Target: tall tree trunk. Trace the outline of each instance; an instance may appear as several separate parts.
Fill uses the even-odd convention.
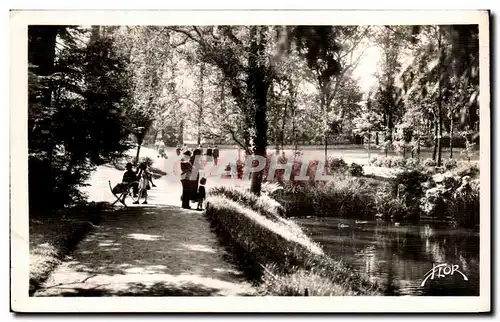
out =
[[[438,142],[438,118],[436,114],[434,117],[434,143],[433,156],[433,160],[437,162],[437,158]]]
[[[438,131],[437,146],[438,144],[437,151],[437,165],[441,167],[442,161],[442,140],[443,126],[442,103],[442,92],[443,64],[444,54],[443,47],[441,42],[442,38],[442,34],[441,27],[438,26],[438,51],[439,55],[438,78],[439,76],[438,83]]]
[[[200,65],[199,89],[199,93],[200,97],[199,98],[197,128],[197,144],[200,145],[201,143],[201,129],[203,116],[203,112],[204,106],[203,108],[204,100],[204,88],[203,86],[204,82],[205,64],[202,62]]]
[[[31,25],[28,28],[28,34],[29,38],[28,45],[28,58],[30,63],[36,66],[34,71],[37,75],[46,76],[51,75],[54,71],[55,51],[56,39],[58,34],[63,27],[59,26]],[[52,87],[50,86],[42,90],[43,95],[41,103],[45,106],[51,106],[51,101]]]
[[[420,151],[421,153],[420,146],[420,132],[417,139],[417,160],[420,161]]]
[[[286,120],[287,106],[287,101],[286,99],[283,114],[282,122],[281,135],[280,140],[281,138],[281,149],[283,152],[284,148],[284,137]]]
[[[326,131],[325,130],[324,139],[324,154],[325,162],[325,166],[327,165],[328,157],[327,155],[328,151],[328,136]]]
[[[101,27],[98,25],[92,25],[91,30],[90,42],[92,43],[98,41],[100,37],[100,31]]]
[[[453,120],[453,116],[451,116],[450,119],[450,154],[449,158],[452,159],[453,157],[453,127],[454,123]]]
[[[185,142],[183,141],[184,135],[183,137],[184,129],[184,120],[181,120],[179,125],[179,129],[177,139],[179,144],[183,144]]]
[[[268,127],[266,115],[267,111],[267,97],[269,84],[266,80],[267,74],[267,70],[264,64],[262,57],[265,53],[265,30],[261,27],[253,26],[251,30],[251,39],[249,61],[249,70],[247,82],[251,96],[255,111],[254,118],[255,129],[254,140],[254,151],[255,155],[265,157],[267,145],[267,133]],[[263,170],[253,173],[250,190],[254,195],[260,195],[261,191],[262,183]],[[259,28],[259,33],[256,32]]]
[[[440,111],[439,115],[439,119],[438,126],[439,124],[438,137],[438,142],[437,161],[437,165],[440,166],[442,165],[442,144],[443,126],[443,119],[441,111]]]
[[[139,162],[139,159],[140,151],[143,141],[144,137],[137,137],[137,150],[135,160],[135,161],[136,166]]]
[[[296,123],[295,117],[296,111],[295,113],[295,108],[293,109],[292,118],[292,129],[294,144],[294,151],[297,151],[298,146],[296,130]]]
[[[59,26],[43,25],[30,25],[28,28],[28,62],[35,66],[32,71],[36,74],[42,76],[48,76],[54,73],[55,49],[57,36],[63,27]],[[41,148],[47,152],[48,157],[47,162],[44,162],[44,166],[42,171],[45,171],[45,176],[46,180],[45,185],[47,188],[48,193],[44,195],[46,200],[46,205],[50,205],[54,190],[55,185],[53,181],[53,161],[55,145],[50,129],[47,130],[47,145]],[[49,84],[41,90],[41,98],[31,94],[28,98],[29,104],[40,104],[45,108],[51,107],[53,87]],[[33,126],[28,126],[28,149],[39,144],[33,142]],[[30,178],[36,178],[38,175],[31,175]],[[30,114],[27,118],[31,121]],[[39,170],[31,169],[33,172]],[[31,181],[29,184],[34,185]]]
[[[368,136],[368,159],[370,162],[371,156],[371,131],[369,131]]]
[[[387,119],[386,128],[385,136],[384,145],[385,156],[387,157],[388,155],[389,145],[390,139],[391,141],[390,136],[389,131],[390,133],[390,128],[389,123],[390,125],[390,119],[388,115]]]

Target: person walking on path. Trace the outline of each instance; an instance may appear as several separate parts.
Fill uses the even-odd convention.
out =
[[[217,162],[219,157],[219,150],[217,145],[215,145],[213,150],[212,153],[213,158],[215,166],[216,164],[217,166]]]
[[[177,144],[176,149],[176,155],[179,156],[180,155],[182,150],[179,144]]]
[[[181,167],[181,175],[182,193],[181,198],[182,204],[182,208],[187,209],[191,209],[189,202],[191,198],[191,189],[192,185],[191,182],[192,168],[193,166],[191,162],[191,151],[185,151],[180,165]]]

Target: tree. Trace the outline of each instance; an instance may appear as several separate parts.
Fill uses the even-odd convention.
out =
[[[393,27],[384,27],[377,32],[376,37],[376,42],[380,48],[382,53],[377,76],[379,86],[375,96],[375,105],[377,109],[382,116],[385,129],[384,150],[387,157],[389,147],[393,141],[393,131],[398,120],[402,115],[403,107],[399,88],[396,82],[396,76],[401,68],[400,59],[401,53],[405,42],[402,42],[405,29]]]
[[[413,60],[410,61],[403,74],[404,91],[403,98],[412,101],[416,104],[429,107],[425,112],[433,119],[434,141],[434,149],[433,158],[441,165],[442,144],[441,140],[447,116],[449,121],[451,152],[452,157],[453,132],[455,127],[455,118],[458,113],[460,117],[459,125],[461,129],[468,127],[474,127],[478,121],[478,75],[479,66],[478,61],[479,50],[478,45],[478,25],[454,25],[452,26],[421,26],[414,29],[417,36],[412,48]]]
[[[152,27],[126,27],[114,31],[118,49],[128,55],[130,60],[127,70],[130,76],[131,82],[130,89],[131,97],[127,103],[127,109],[126,113],[130,132],[135,136],[137,144],[136,164],[139,160],[140,150],[147,133],[163,124],[161,120],[162,115],[166,113],[166,109],[175,108],[177,99],[175,89],[175,85],[172,81],[175,67],[175,63],[172,58],[173,52],[171,46],[164,46],[164,42],[169,42],[169,34],[163,32],[164,28]]]
[[[354,118],[353,122],[354,126],[354,133],[355,133],[367,139],[368,143],[368,157],[370,160],[371,154],[371,147],[372,133],[380,128],[381,122],[380,118],[378,114],[370,110],[370,105],[369,100],[365,110],[360,117]]]
[[[233,138],[250,154],[265,156],[267,144],[267,121],[266,117],[268,92],[273,75],[272,64],[272,58],[268,52],[272,44],[273,28],[266,26],[244,26],[238,27],[234,26],[198,27],[194,26],[189,28],[175,27],[168,27],[172,31],[182,34],[197,44],[199,59],[220,69],[238,107],[241,111],[242,121],[246,126],[242,132],[243,142]],[[262,170],[252,174],[251,191],[256,194],[260,194],[262,178]]]
[[[86,43],[74,33],[74,39],[65,40],[56,35],[56,44],[60,42],[60,47],[55,50],[51,74],[46,76],[37,74],[40,70],[35,68],[29,71],[29,91],[32,98],[29,102],[29,109],[34,111],[42,109],[42,113],[33,113],[30,117],[32,126],[29,140],[30,206],[37,208],[46,206],[51,207],[58,207],[82,200],[83,196],[78,189],[82,185],[94,167],[120,156],[128,147],[124,140],[128,133],[123,129],[122,103],[127,99],[128,91],[127,77],[123,72],[127,63],[127,59],[115,51],[110,38],[99,39]],[[50,89],[51,95],[50,101],[46,98],[41,106],[36,99],[45,97],[47,85]],[[59,33],[66,36],[70,29],[60,26]],[[30,31],[36,35],[40,33],[35,26]],[[37,37],[32,35],[30,39],[37,41]],[[35,50],[36,46],[32,45],[31,50]],[[30,58],[36,56],[29,53]]]
[[[306,59],[307,65],[312,74],[311,78],[318,90],[318,97],[320,112],[323,119],[323,129],[325,160],[327,160],[328,142],[329,135],[338,132],[340,120],[338,108],[332,110],[332,104],[335,100],[339,89],[341,85],[345,80],[345,75],[354,68],[356,67],[364,53],[357,53],[356,50],[371,29],[369,27],[337,26],[298,26],[294,31],[298,44],[299,53]]]

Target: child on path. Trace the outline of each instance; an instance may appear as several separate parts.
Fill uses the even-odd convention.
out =
[[[198,203],[197,210],[203,210],[203,203],[206,198],[206,196],[205,185],[207,180],[204,176],[202,179],[201,177],[200,184],[198,190]]]
[[[147,196],[148,198],[147,190],[151,189],[150,182],[153,187],[156,187],[152,180],[152,174],[148,171],[147,166],[145,163],[141,163],[139,167],[139,174],[138,172],[139,182],[138,187],[139,193],[138,200],[133,204],[139,204],[141,196],[145,198],[142,204],[147,204]]]

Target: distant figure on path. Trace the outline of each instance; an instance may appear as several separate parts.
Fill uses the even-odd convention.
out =
[[[191,156],[191,151],[185,151],[180,165],[181,167],[181,175],[182,193],[181,197],[182,203],[182,208],[187,209],[191,209],[189,202],[191,198],[191,189],[192,183],[191,185],[192,164],[190,160]]]
[[[179,144],[177,144],[176,149],[176,155],[179,156],[180,155],[182,150]]]
[[[158,147],[157,149],[158,153],[158,158],[161,157],[166,158],[165,149],[165,145],[163,141],[161,141],[157,143]]]
[[[203,155],[203,146],[200,144],[199,144],[197,149],[200,150],[200,155]]]
[[[219,156],[219,150],[217,145],[215,145],[214,150],[213,148],[212,154],[215,165],[217,165],[217,163]]]
[[[206,167],[210,169],[211,168],[214,166],[213,151],[213,149],[211,145],[207,148],[206,155]]]

